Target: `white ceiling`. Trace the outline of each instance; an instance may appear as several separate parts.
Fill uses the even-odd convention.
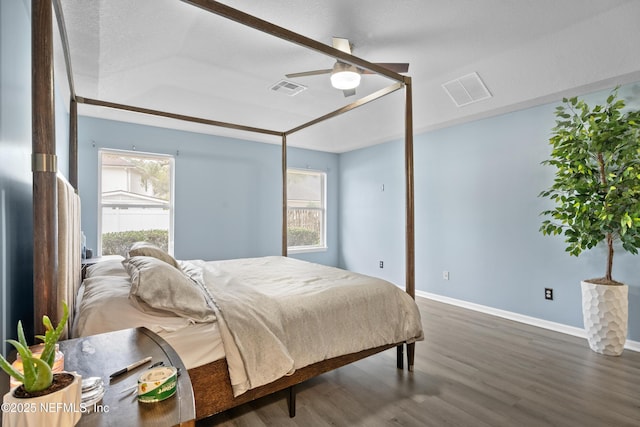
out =
[[[332,36],[347,37],[354,45],[354,55],[371,62],[409,62],[413,86],[415,133],[528,107],[568,96],[640,80],[640,25],[640,1],[632,0],[266,0],[228,0],[223,3],[313,39],[330,45]],[[341,91],[331,88],[328,75],[291,79],[309,88],[293,98],[268,89],[288,73],[331,68],[334,59],[229,21],[178,0],[61,0],[68,34],[75,89],[78,96],[280,131],[285,131],[341,107],[359,98],[394,82],[376,75],[364,75],[356,97],[345,98]],[[404,136],[404,91],[398,91],[375,102],[288,137],[289,145],[331,152],[344,152]],[[280,143],[279,138],[80,104],[79,114],[274,143]],[[494,97],[463,107],[456,107],[441,84],[476,71]],[[60,76],[62,64],[59,45],[56,50],[56,74]],[[64,89],[66,81],[58,77],[57,81]]]

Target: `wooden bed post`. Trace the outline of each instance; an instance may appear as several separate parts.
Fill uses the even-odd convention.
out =
[[[58,30],[61,40],[65,66],[66,75],[70,93],[69,120],[69,135],[68,148],[69,162],[68,181],[78,194],[78,152],[77,129],[77,104],[74,80],[73,76],[67,31],[62,9],[61,0],[52,0]]]
[[[414,205],[414,174],[413,131],[412,108],[412,85],[410,77],[405,77],[406,106],[405,109],[405,163],[406,185],[406,291],[411,297],[415,299],[415,228]],[[413,371],[415,352],[415,343],[407,344],[407,356],[408,370]]]
[[[78,151],[77,128],[77,103],[75,99],[70,99],[69,126],[69,182],[78,193]]]
[[[56,303],[57,299],[57,188],[56,177],[57,165],[55,135],[53,55],[53,22],[51,0],[32,0],[32,164],[33,178],[34,266],[33,288],[34,294],[34,324],[35,334],[44,334],[44,327],[41,321],[43,314],[49,315],[55,324],[58,320]]]
[[[405,77],[406,106],[405,107],[405,167],[406,189],[406,292],[415,299],[415,231],[414,208],[414,169],[413,146],[412,96],[411,77]]]
[[[288,224],[288,208],[287,203],[288,199],[287,192],[287,141],[286,134],[282,134],[282,192],[283,196],[282,205],[282,256],[288,256],[287,230]]]

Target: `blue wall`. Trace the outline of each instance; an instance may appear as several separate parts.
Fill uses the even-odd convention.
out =
[[[340,236],[340,265],[352,270],[383,278],[403,286],[405,278],[405,196],[403,143],[393,142],[346,153],[340,155],[340,214],[339,218]],[[382,269],[378,266],[381,260],[384,264]]]
[[[281,251],[282,180],[281,175],[281,149],[279,145],[267,144],[86,117],[79,117],[79,186],[82,203],[82,227],[87,237],[88,248],[97,248],[97,189],[98,149],[104,148],[131,150],[134,145],[137,151],[175,155],[175,221],[174,254],[179,259],[223,259],[271,255],[279,255]],[[329,249],[325,252],[302,254],[298,256],[307,260],[333,265],[338,263],[337,232],[338,156],[333,154],[291,148],[287,151],[289,167],[308,168],[326,171],[329,189],[328,236]]]
[[[0,347],[3,354],[11,347],[3,343],[6,338],[16,338],[16,323],[22,320],[27,340],[32,341],[33,333],[33,199],[31,161],[32,143],[31,112],[31,2],[27,0],[0,1],[0,289]],[[68,116],[63,95],[55,98],[55,124],[58,143],[58,166],[63,175],[68,176]],[[6,382],[0,381],[3,388]]]
[[[27,338],[33,336],[33,236],[31,154],[31,25],[30,1],[0,1],[0,287],[0,346],[4,355],[8,347],[3,340],[16,337],[16,323],[22,318]],[[4,391],[5,381],[1,381],[0,390]]]
[[[548,155],[550,130],[555,124],[554,110],[557,104],[551,104],[418,135],[415,139],[416,286],[419,290],[582,328],[580,280],[605,275],[605,250],[599,247],[576,258],[566,254],[562,236],[546,237],[538,232],[541,221],[540,212],[552,205],[537,195],[553,182],[553,169],[540,164]],[[369,274],[388,277],[398,285],[404,282],[403,267],[396,268],[404,262],[404,185],[401,162],[403,146],[397,141],[344,154],[340,159],[341,190],[340,263],[342,267]],[[619,249],[614,259],[614,278],[630,285],[629,338],[640,341],[640,257],[627,254]],[[544,301],[544,287],[554,288],[554,301]],[[602,102],[609,91],[588,96]],[[385,261],[385,270],[378,269],[378,259]],[[442,275],[445,270],[450,272],[450,280],[444,281]],[[377,191],[383,182],[385,193]]]

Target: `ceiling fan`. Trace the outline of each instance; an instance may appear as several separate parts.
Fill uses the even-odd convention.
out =
[[[286,78],[293,78],[302,77],[325,74],[331,74],[331,83],[334,88],[342,90],[345,97],[355,95],[356,91],[356,87],[360,84],[361,74],[375,74],[372,72],[341,61],[337,60],[333,67],[329,69],[314,70],[305,72],[287,74]],[[347,38],[332,37],[332,43],[333,47],[351,55],[351,44]],[[409,63],[376,63],[376,65],[386,68],[397,73],[406,73],[409,67]]]

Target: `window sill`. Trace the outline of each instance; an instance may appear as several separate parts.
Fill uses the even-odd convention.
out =
[[[329,249],[325,246],[323,247],[296,247],[288,248],[287,252],[290,254],[310,253],[319,252],[325,252]]]

